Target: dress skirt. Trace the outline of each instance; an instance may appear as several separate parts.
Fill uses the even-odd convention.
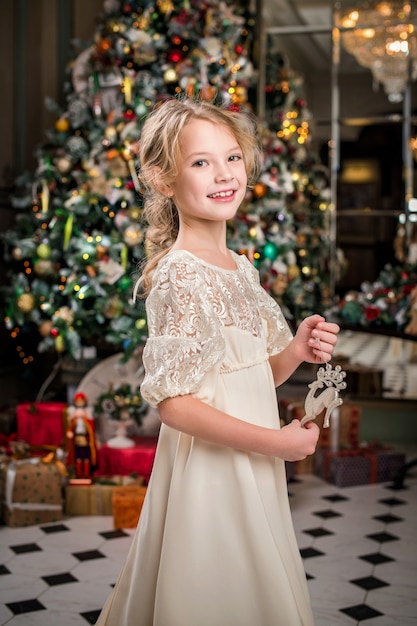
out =
[[[98,621],[98,626],[311,626],[313,621],[306,578],[293,527],[289,505],[284,460],[211,444],[176,431],[162,424],[153,470],[140,520],[126,563]],[[226,353],[219,375],[215,377],[216,391],[213,395],[214,378],[207,376],[198,394],[201,399],[236,417],[269,428],[280,428],[275,388],[267,356],[261,341],[250,334],[232,327],[225,329]]]

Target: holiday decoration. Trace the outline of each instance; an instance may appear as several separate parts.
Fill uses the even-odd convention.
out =
[[[67,404],[63,402],[35,402],[33,403],[25,403],[17,405],[16,410],[17,434],[19,440],[24,441],[29,445],[41,447],[48,446],[60,447],[64,445],[67,420],[68,416],[67,409]]]
[[[325,408],[323,427],[327,429],[330,425],[330,416],[333,410],[340,406],[344,402],[339,396],[339,391],[346,388],[346,383],[344,380],[346,374],[339,364],[333,369],[331,363],[326,363],[326,367],[319,367],[317,374],[317,380],[308,385],[310,390],[307,395],[305,401],[305,415],[301,420],[302,427],[308,422],[315,419]]]
[[[82,393],[76,393],[73,399],[73,406],[69,408],[69,421],[66,433],[67,441],[67,464],[73,471],[75,478],[69,480],[75,482],[80,479],[91,481],[91,477],[94,469],[97,463],[97,457],[94,432],[94,424],[88,404],[87,397]]]
[[[56,464],[52,463],[44,463],[41,458],[30,458],[32,459],[12,460],[0,467],[0,500],[2,504],[2,518],[8,526],[17,527],[53,522],[62,519],[63,505],[61,491],[61,483],[62,477]]]
[[[387,482],[393,480],[405,463],[405,454],[397,451],[388,449],[378,446],[370,446],[351,450],[342,450],[334,451],[323,449],[317,451],[315,457],[315,470],[316,474],[328,481],[340,487]]]
[[[132,440],[135,445],[127,447],[113,447],[108,445],[108,443],[103,444],[99,452],[99,466],[94,475],[101,477],[106,476],[118,475],[126,477],[134,473],[141,477],[146,485],[149,481],[153,466],[156,450],[158,440],[158,436],[135,436]]]
[[[330,237],[330,215],[331,211],[329,173],[311,146],[310,115],[303,94],[303,82],[300,76],[290,69],[280,53],[274,47],[272,41],[268,40],[267,45],[268,55],[266,67],[266,122],[262,132],[265,157],[264,170],[259,181],[248,194],[245,202],[233,223],[229,223],[229,241],[236,251],[245,253],[259,270],[262,284],[280,304],[286,316],[296,322],[314,312],[321,312],[331,304],[332,294],[330,288],[330,250],[332,243]],[[344,258],[339,254],[339,260],[332,266],[339,276],[343,270]]]
[[[359,448],[359,440],[361,416],[361,410],[359,406],[349,401],[344,401],[334,412],[332,416],[332,428],[323,428],[323,423],[325,418],[326,406],[316,418],[320,431],[317,448],[326,448],[331,450]],[[279,401],[280,415],[286,425],[294,419],[302,420],[306,413],[303,401],[299,398],[283,398]],[[349,381],[349,391],[351,390],[350,379]],[[313,463],[310,470],[313,471]]]
[[[140,265],[145,256],[141,188],[137,173],[137,157],[142,124],[151,110],[169,97],[197,96],[236,111],[255,111],[257,76],[252,61],[256,25],[249,1],[238,3],[220,1],[134,0],[128,3],[105,0],[92,42],[83,49],[77,49],[69,68],[66,109],[48,99],[47,105],[57,118],[44,143],[37,151],[38,167],[34,173],[22,175],[17,182],[15,226],[3,235],[9,282],[5,289],[2,308],[4,323],[24,364],[36,363],[36,350],[81,360],[86,349],[94,347],[100,357],[121,351],[127,361],[146,340],[147,327],[143,301],[133,302],[132,293]],[[280,302],[287,317],[297,320],[329,304],[329,178],[310,144],[310,116],[304,99],[302,79],[288,68],[281,54],[271,48],[267,66],[266,106],[269,115],[260,129],[265,151],[265,168],[259,181],[249,193],[228,233],[230,247],[248,256],[260,271],[263,286]]]
[[[134,441],[126,436],[126,427],[134,422],[141,425],[143,417],[147,410],[148,406],[142,399],[139,387],[132,389],[131,384],[125,383],[114,387],[110,386],[108,390],[99,396],[94,407],[94,413],[96,417],[104,416],[108,419],[116,422],[118,427],[116,435],[107,441],[107,445],[111,447],[121,448],[125,448],[134,446]]]
[[[113,525],[115,529],[130,528],[136,528],[140,515],[147,490],[146,486],[124,486],[114,488],[112,496],[113,520]]]
[[[376,330],[380,329],[406,333],[413,335],[417,335],[417,325],[415,324],[416,304],[417,264],[404,264],[395,266],[387,264],[374,283],[366,282],[362,283],[360,291],[350,291],[335,305],[329,309],[328,314],[341,323]]]

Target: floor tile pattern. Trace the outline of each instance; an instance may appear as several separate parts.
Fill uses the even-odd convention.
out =
[[[298,476],[289,483],[290,500],[300,551],[304,561],[317,626],[361,625],[372,626],[402,626],[417,625],[417,468],[407,477],[401,490],[394,490],[392,483],[339,488],[325,482],[313,475]],[[0,626],[82,626],[94,624],[122,565],[132,540],[134,530],[113,530],[111,517],[69,517],[58,523],[24,528],[0,527]],[[278,623],[270,626],[291,626]]]

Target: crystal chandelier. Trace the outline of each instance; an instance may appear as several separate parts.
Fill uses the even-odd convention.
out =
[[[371,70],[375,80],[382,84],[389,100],[393,102],[401,101],[408,81],[417,79],[417,2],[413,0],[404,1],[398,0],[386,1],[380,0],[371,2],[358,3],[357,7],[344,8],[340,13],[337,26],[341,29],[341,37],[343,45],[347,51],[355,57],[359,64]]]

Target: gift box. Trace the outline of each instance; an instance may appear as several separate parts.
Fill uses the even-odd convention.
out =
[[[67,419],[67,404],[60,402],[37,402],[18,405],[16,410],[17,426],[17,433],[18,439],[25,441],[33,446],[43,446],[48,445],[60,447],[64,445]]]
[[[112,515],[113,511],[112,497],[115,488],[124,485],[143,486],[143,478],[131,475],[133,476],[114,476],[106,478],[97,479],[89,485],[75,484],[68,484],[65,489],[65,513],[72,516],[87,515]]]
[[[134,473],[144,477],[145,482],[149,482],[157,446],[158,437],[132,437],[135,443],[134,447],[126,448],[114,448],[106,444],[101,447],[98,452],[98,467],[95,471],[95,476],[124,475],[128,475]]]
[[[11,460],[3,464],[0,474],[0,494],[2,509],[2,519],[9,526],[15,527],[46,523],[61,520],[63,508],[61,483],[62,477],[57,466],[52,463],[44,463],[40,457],[20,460]]]
[[[86,486],[80,485],[67,485],[65,489],[65,511],[66,515],[74,516],[93,515],[112,515],[112,496],[114,485],[91,484]]]
[[[128,486],[124,487],[115,487],[113,491],[112,501],[113,507],[113,525],[115,529],[128,528],[134,528],[137,526],[147,490],[146,486]]]
[[[329,482],[341,487],[353,486],[392,481],[405,462],[405,454],[389,449],[376,449],[371,447],[352,450],[331,451],[322,449],[316,451],[315,458],[315,473]]]
[[[320,428],[320,434],[317,446],[319,448],[341,449],[346,448],[357,448],[359,444],[360,408],[354,404],[349,402],[345,402],[340,406],[333,410],[330,417],[330,428],[323,428],[323,424],[325,413],[325,409],[315,418],[315,422]],[[287,424],[294,419],[301,419],[305,416],[304,401],[299,399],[284,399],[279,401],[280,416]]]

